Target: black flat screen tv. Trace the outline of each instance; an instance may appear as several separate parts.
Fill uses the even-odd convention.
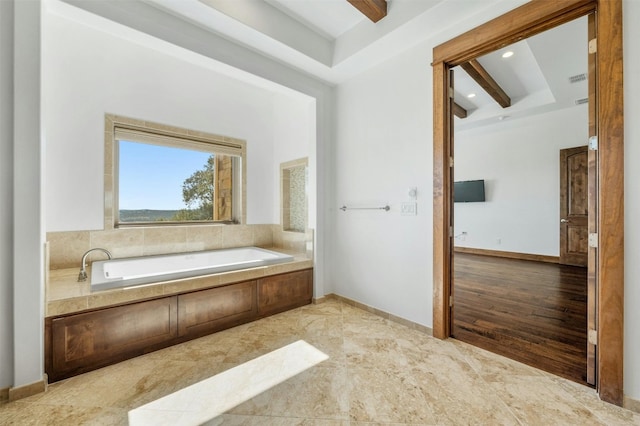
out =
[[[454,202],[485,202],[485,195],[484,180],[471,180],[469,181],[464,181],[454,182]]]

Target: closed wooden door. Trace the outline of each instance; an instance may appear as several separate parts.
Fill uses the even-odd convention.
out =
[[[560,263],[562,264],[587,267],[588,258],[588,151],[587,146],[572,148],[560,150]]]

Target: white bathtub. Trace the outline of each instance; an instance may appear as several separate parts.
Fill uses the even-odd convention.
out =
[[[255,247],[236,248],[188,253],[116,259],[93,262],[91,270],[91,290],[94,291],[133,286],[164,281],[263,266],[291,261],[293,256]]]

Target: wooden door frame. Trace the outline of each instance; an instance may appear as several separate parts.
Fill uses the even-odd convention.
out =
[[[451,291],[451,268],[452,242],[450,233],[452,204],[452,135],[451,126],[452,114],[449,95],[449,69],[464,62],[596,11],[597,57],[597,113],[599,146],[598,183],[598,249],[597,274],[598,285],[597,304],[598,325],[597,336],[597,390],[602,400],[619,405],[623,404],[623,369],[624,215],[623,89],[622,0],[565,0],[561,1],[531,0],[530,2],[438,46],[433,49],[433,124],[434,128],[433,211],[433,335],[442,339],[449,338],[451,331],[451,316],[449,302]]]

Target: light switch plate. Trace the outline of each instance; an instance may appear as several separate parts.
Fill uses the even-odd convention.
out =
[[[406,216],[413,216],[417,215],[417,203],[415,202],[405,202],[401,203],[401,215]]]

